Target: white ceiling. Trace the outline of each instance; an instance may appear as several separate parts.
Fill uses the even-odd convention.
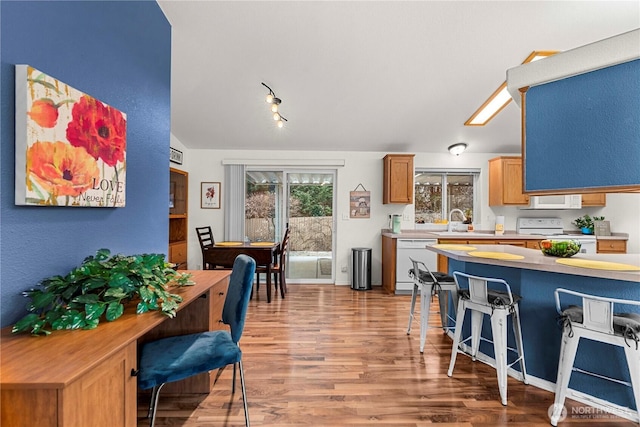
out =
[[[450,144],[462,141],[469,143],[468,152],[497,153],[516,153],[520,151],[520,110],[513,102],[485,127],[465,127],[463,123],[505,79],[506,70],[520,64],[533,50],[569,50],[640,27],[640,1],[335,1],[209,1],[157,0],[172,26],[172,133],[189,149],[242,149],[403,152],[444,152]],[[282,100],[281,112],[288,121],[283,129],[277,129],[264,99],[267,92],[260,82],[268,84]]]

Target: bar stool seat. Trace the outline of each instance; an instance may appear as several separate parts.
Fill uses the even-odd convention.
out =
[[[623,347],[631,379],[631,383],[581,370],[579,372],[632,387],[638,417],[640,421],[640,301],[618,299],[596,296],[558,288],[555,292],[556,309],[563,323],[563,333],[559,360],[554,403],[551,424],[556,427],[562,414],[568,386],[572,371],[577,370],[574,366],[575,357],[580,339],[584,338]],[[615,309],[621,306],[638,307],[637,313],[616,313]],[[569,299],[576,301],[581,301],[581,305],[566,305]]]
[[[459,289],[459,299],[456,318],[456,325],[450,363],[447,376],[452,376],[458,351],[462,352],[460,345],[471,339],[471,356],[474,361],[480,345],[483,318],[485,314],[489,315],[491,320],[491,327],[498,383],[501,401],[503,405],[507,405],[507,369],[519,361],[523,382],[528,385],[527,379],[518,303],[521,297],[511,292],[511,288],[505,280],[475,276],[455,271],[453,275]],[[471,310],[471,336],[461,342],[462,330],[465,314],[467,309]],[[515,337],[516,349],[507,347],[507,316],[512,316],[512,323]],[[519,357],[512,363],[508,363],[507,350],[516,351]],[[461,277],[468,281],[468,288],[461,285]],[[499,290],[495,287],[499,287],[505,290]]]
[[[431,272],[424,262],[416,260],[410,257],[413,267],[409,272],[409,276],[413,279],[413,286],[407,335],[410,334],[412,323],[414,319],[415,305],[418,290],[420,287],[420,352],[423,353],[426,340],[430,310],[431,297],[436,294],[438,295],[440,309],[441,327],[446,332],[449,328],[449,319],[453,320],[448,314],[448,309],[449,293],[451,293],[455,309],[457,309],[458,293],[458,289],[453,277],[439,272]]]

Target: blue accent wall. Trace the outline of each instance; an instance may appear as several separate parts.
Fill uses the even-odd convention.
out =
[[[101,248],[108,248],[114,253],[166,253],[168,245],[168,203],[170,115],[171,26],[155,1],[4,1],[0,1],[0,79],[1,83],[0,174],[0,326],[8,326],[27,313],[25,308],[28,300],[20,294],[50,275],[64,274]],[[127,117],[127,163],[126,208],[84,208],[14,206],[15,112],[15,64],[28,64],[126,113]]]
[[[530,88],[526,93],[525,162],[524,169],[525,191],[540,191],[640,185],[640,60],[635,60]]]

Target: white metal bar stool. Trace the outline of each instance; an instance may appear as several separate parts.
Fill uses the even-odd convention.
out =
[[[639,421],[640,418],[640,301],[626,300],[595,296],[559,288],[555,292],[556,309],[563,322],[563,331],[555,393],[554,408],[551,418],[551,425],[556,426],[562,413],[571,374],[574,371],[619,383],[632,387]],[[607,343],[624,348],[626,358],[631,379],[631,383],[582,370],[574,367],[574,362],[579,342],[581,338]],[[636,313],[616,313],[615,310],[622,305],[639,307]],[[567,305],[567,300],[574,297],[572,302],[581,301],[582,305]],[[565,295],[561,304],[561,294]]]
[[[481,338],[482,325],[484,313],[490,316],[496,370],[501,401],[503,405],[507,405],[507,369],[519,361],[523,382],[527,384],[526,370],[518,304],[521,297],[511,292],[511,288],[505,280],[475,276],[455,271],[453,275],[459,289],[459,299],[456,318],[456,325],[448,374],[451,378],[454,369],[456,358],[460,345],[471,339],[471,356],[475,361]],[[461,342],[462,329],[465,313],[467,309],[471,310],[471,336]],[[507,318],[510,314],[515,337],[516,349],[507,347]],[[507,350],[516,351],[519,356],[513,363],[508,363]],[[460,285],[460,278],[465,278],[468,282],[468,289]],[[501,290],[493,289],[500,286]]]
[[[430,271],[424,262],[416,260],[410,257],[413,267],[409,272],[409,276],[412,277],[414,283],[413,287],[407,335],[409,335],[414,317],[416,297],[420,287],[420,352],[423,353],[425,344],[429,318],[431,297],[437,293],[440,307],[441,325],[445,332],[449,329],[448,320],[452,320],[448,314],[448,294],[451,293],[455,307],[457,310],[458,289],[454,278],[443,273]]]

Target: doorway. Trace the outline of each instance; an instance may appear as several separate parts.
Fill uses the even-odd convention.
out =
[[[290,231],[290,237],[286,262],[286,281],[293,284],[316,283],[334,283],[334,243],[335,178],[336,174],[335,170],[317,170],[271,169],[257,168],[246,170],[245,223],[245,231],[248,239],[254,241],[280,241],[288,224]]]

